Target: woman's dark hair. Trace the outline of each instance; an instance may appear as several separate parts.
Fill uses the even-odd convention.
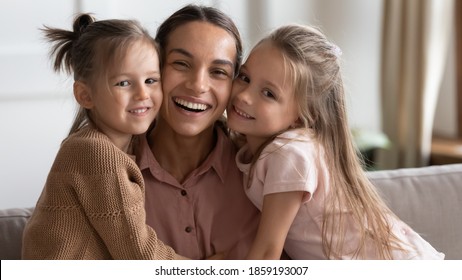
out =
[[[162,66],[165,59],[165,48],[168,43],[169,36],[175,29],[189,22],[198,21],[206,22],[212,24],[225,30],[234,37],[236,45],[236,63],[234,71],[234,75],[237,74],[241,64],[243,51],[242,42],[239,31],[231,18],[216,8],[190,4],[175,12],[160,25],[157,31],[156,40],[159,44],[161,49],[161,64]]]

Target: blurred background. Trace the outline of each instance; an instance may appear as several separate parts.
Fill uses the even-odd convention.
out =
[[[324,0],[210,0],[193,2],[217,7],[232,17],[241,31],[246,51],[263,36],[277,26],[288,23],[308,24],[317,26],[336,44],[342,49],[342,64],[347,93],[349,122],[359,149],[370,161],[369,169],[389,169],[461,162],[462,113],[462,84],[458,84],[462,71],[461,24],[459,20],[462,14],[460,1],[450,0]],[[136,18],[154,35],[158,25],[172,13],[192,1],[122,0],[2,0],[0,12],[0,132],[0,208],[27,207],[35,205],[60,144],[70,128],[76,108],[72,93],[72,78],[53,73],[48,54],[49,47],[38,30],[44,25],[69,29],[77,12],[92,12],[97,19],[118,18]]]

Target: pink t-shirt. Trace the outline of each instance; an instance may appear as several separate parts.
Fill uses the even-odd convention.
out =
[[[217,129],[217,142],[215,147],[208,157],[183,183],[179,182],[159,165],[151,151],[145,136],[141,140],[137,148],[137,162],[142,172],[146,187],[146,209],[147,223],[156,231],[158,238],[171,247],[179,254],[194,259],[202,259],[216,253],[223,252],[228,253],[227,258],[232,259],[244,259],[256,234],[260,216],[259,212],[247,198],[242,185],[242,174],[238,169],[234,160],[236,152],[235,147],[221,129]]]
[[[287,254],[293,259],[326,259],[322,249],[322,231],[323,209],[325,194],[329,192],[329,173],[324,158],[324,152],[322,148],[314,143],[307,131],[299,130],[292,130],[282,134],[264,149],[255,165],[250,187],[248,187],[249,173],[251,157],[247,145],[241,148],[236,156],[237,165],[244,174],[244,187],[247,195],[257,208],[262,209],[263,199],[266,194],[293,191],[302,191],[306,192],[301,206],[289,230],[284,247]],[[399,251],[393,252],[393,259],[444,259],[444,254],[438,252],[427,242],[402,221],[391,216],[390,221],[392,225],[392,229],[397,236],[409,244],[413,245],[417,249],[406,253]],[[355,248],[359,240],[359,232],[352,227],[346,229],[345,248]],[[371,251],[366,253],[368,259],[376,259],[375,252]],[[351,259],[352,255],[343,255],[343,259]]]

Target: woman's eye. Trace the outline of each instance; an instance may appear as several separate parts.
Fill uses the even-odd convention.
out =
[[[222,76],[227,77],[229,76],[227,71],[220,69],[216,69],[218,70],[213,70],[212,73],[217,76]]]
[[[188,67],[188,64],[186,62],[182,61],[173,61],[175,62],[171,63],[177,67],[179,67],[183,68]]]
[[[115,86],[126,87],[124,86],[128,86],[131,84],[127,81],[121,81],[117,83],[116,82]]]

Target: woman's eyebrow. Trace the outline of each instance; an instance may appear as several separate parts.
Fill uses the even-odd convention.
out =
[[[213,64],[223,65],[224,66],[228,66],[234,69],[234,62],[233,64],[230,60],[222,59],[215,59],[213,62]]]
[[[193,55],[184,49],[180,48],[174,48],[169,51],[169,55],[171,53],[179,53],[188,57],[193,58]]]
[[[174,53],[178,53],[185,56],[189,58],[193,58],[194,57],[193,54],[182,48],[174,48],[169,51],[169,54]],[[232,61],[225,59],[216,59],[211,63],[215,64],[229,66],[232,68],[234,68],[234,64]]]

